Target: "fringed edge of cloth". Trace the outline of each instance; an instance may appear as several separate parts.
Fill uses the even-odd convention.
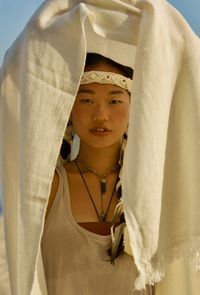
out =
[[[199,237],[199,241],[193,242],[194,243],[189,242],[186,244],[181,245],[174,247],[170,252],[169,250],[169,254],[157,254],[152,258],[151,262],[146,262],[142,272],[140,272],[134,283],[135,289],[137,290],[141,290],[146,288],[146,285],[153,285],[160,282],[164,277],[166,272],[167,266],[173,262],[178,259],[186,259],[191,261],[194,266],[193,268],[194,272],[199,272],[200,270],[200,239]],[[193,246],[190,245],[192,244]]]

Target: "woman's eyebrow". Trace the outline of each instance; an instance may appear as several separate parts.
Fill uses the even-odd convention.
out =
[[[95,94],[95,91],[89,89],[83,88],[82,88],[78,90],[78,93],[84,93]]]
[[[110,95],[123,94],[126,92],[122,89],[120,90],[113,90],[109,92]]]

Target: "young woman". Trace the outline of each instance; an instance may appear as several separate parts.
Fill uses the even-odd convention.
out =
[[[126,138],[129,117],[130,99],[130,90],[133,73],[132,69],[125,67],[97,54],[88,54],[85,69],[72,111],[68,126],[80,139],[80,147],[74,160],[67,160],[63,165],[59,165],[56,169],[52,184],[52,188],[46,215],[46,222],[42,240],[42,251],[48,294],[53,295],[68,294],[72,295],[87,294],[96,295],[127,294],[151,294],[150,289],[140,292],[133,291],[133,282],[137,274],[134,265],[133,258],[122,251],[123,247],[121,240],[119,247],[117,257],[113,266],[110,262],[111,234],[111,227],[116,207],[120,199],[120,189],[117,185],[119,178],[119,174],[122,163],[122,147]],[[116,221],[117,226],[124,222],[122,214]]]

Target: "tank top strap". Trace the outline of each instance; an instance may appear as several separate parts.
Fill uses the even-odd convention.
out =
[[[58,173],[59,177],[59,182],[61,180],[63,186],[64,181],[66,181],[66,171],[63,165],[58,165],[60,166],[56,166],[56,172]]]
[[[70,192],[69,187],[67,174],[66,170],[63,165],[60,165],[56,167],[56,171],[58,172],[59,176],[59,180],[61,180],[60,186],[61,184],[62,186],[62,202],[64,202],[65,210],[66,210],[67,218],[70,222],[74,223],[74,220],[71,209]]]
[[[65,201],[63,197],[64,191],[64,187],[65,175],[63,169],[65,169],[64,167],[60,165],[61,166],[56,166],[56,168],[55,169],[58,175],[58,187],[52,204],[44,227],[44,233],[54,226],[55,222],[55,220],[59,220],[57,219],[58,213],[61,218],[62,215],[64,219],[65,217]],[[52,222],[53,219],[53,224]]]
[[[55,169],[58,175],[58,188],[56,193],[54,202],[52,203],[60,202],[65,203],[65,204],[62,205],[66,205],[66,197],[66,193],[68,190],[68,183],[67,174],[65,169],[63,165],[59,165],[58,167],[57,165]]]

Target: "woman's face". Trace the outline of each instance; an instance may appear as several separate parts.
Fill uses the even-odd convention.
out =
[[[71,118],[75,132],[80,138],[82,144],[86,144],[94,148],[104,148],[120,144],[122,136],[126,132],[128,124],[130,103],[130,94],[124,89],[114,85],[107,84],[90,83],[92,84],[81,85],[78,92],[71,114]],[[88,67],[87,71],[95,70],[112,72],[122,74],[118,69],[110,65],[104,64]]]

